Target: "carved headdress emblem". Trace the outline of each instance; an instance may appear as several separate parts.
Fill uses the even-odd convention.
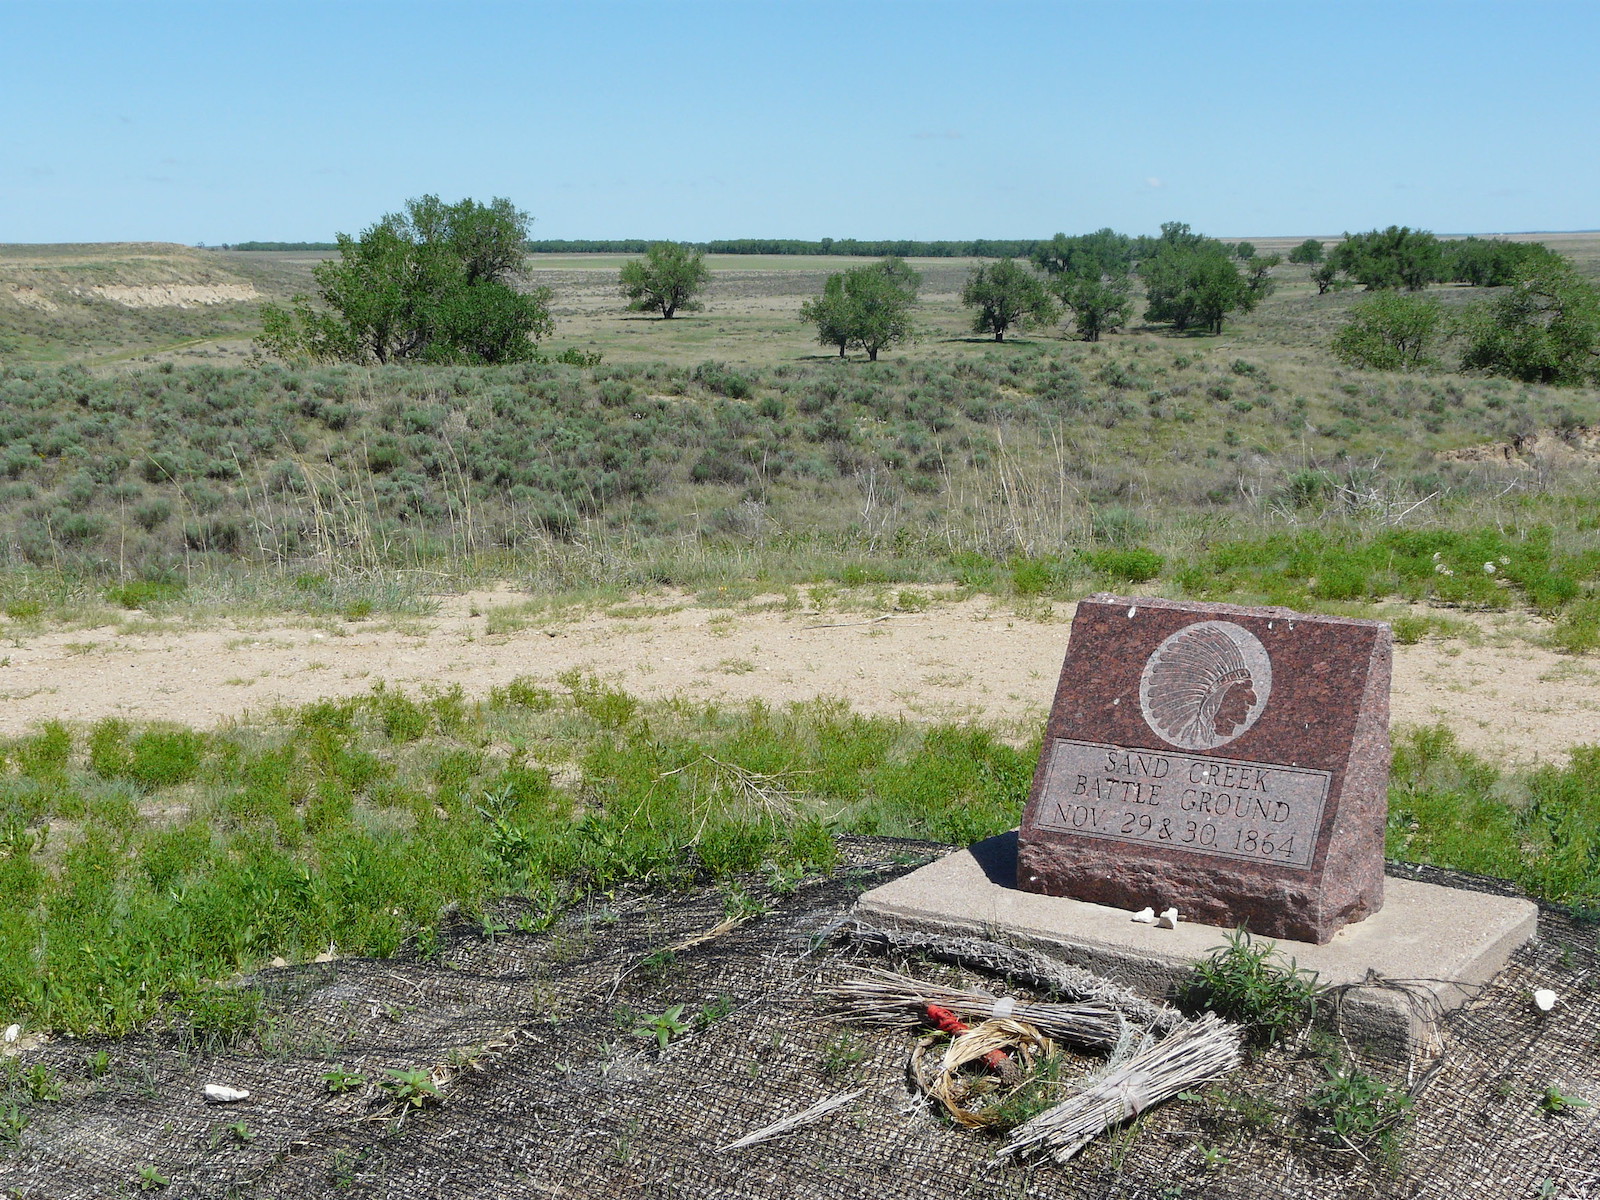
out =
[[[1234,740],[1253,725],[1267,706],[1272,686],[1271,661],[1262,643],[1242,626],[1226,621],[1204,621],[1187,626],[1166,638],[1149,657],[1140,680],[1140,708],[1150,729],[1170,744],[1192,750],[1210,749]]]

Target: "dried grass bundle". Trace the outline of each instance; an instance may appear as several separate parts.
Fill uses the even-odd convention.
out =
[[[926,1023],[925,1006],[936,1003],[968,1021],[1010,1020],[1035,1027],[1046,1035],[1091,1048],[1105,1049],[1116,1045],[1123,1037],[1129,1022],[1116,1007],[1099,1001],[1074,1004],[1030,1003],[946,987],[885,971],[867,970],[864,977],[829,988],[832,1013],[839,1019],[867,1024],[914,1026]]]
[[[971,936],[955,936],[924,931],[874,925],[857,919],[846,929],[846,935],[860,944],[884,954],[925,955],[973,970],[1004,977],[1031,989],[1069,1000],[1098,1002],[1117,1009],[1130,1020],[1160,1033],[1182,1025],[1188,1019],[1172,1007],[1146,998],[1099,975],[1061,961],[1038,951]]]
[[[963,1067],[986,1058],[996,1051],[1020,1057],[1022,1070],[1031,1070],[1037,1061],[1054,1053],[1054,1044],[1034,1026],[1011,1020],[989,1020],[955,1037],[946,1046],[937,1069],[930,1070],[926,1062],[927,1052],[939,1041],[936,1036],[922,1039],[911,1055],[910,1074],[921,1090],[942,1104],[953,1119],[963,1126],[974,1127],[990,1123],[995,1119],[995,1106],[980,1108],[968,1105],[974,1095],[993,1094],[992,1077],[981,1081],[992,1086],[977,1086],[971,1076],[962,1074]],[[1006,1094],[1016,1091],[1015,1084]]]
[[[1159,1041],[1119,1061],[1116,1054],[1104,1070],[1073,1085],[1076,1094],[1017,1128],[1008,1144],[998,1152],[1002,1156],[1042,1151],[1061,1163],[1069,1160],[1099,1133],[1180,1092],[1198,1087],[1236,1068],[1242,1060],[1239,1031],[1209,1013]]]

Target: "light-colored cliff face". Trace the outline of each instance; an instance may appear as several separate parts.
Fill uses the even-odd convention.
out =
[[[100,285],[74,290],[74,294],[110,301],[131,308],[152,308],[167,307],[190,308],[200,306],[253,301],[261,297],[253,285],[246,284],[165,284],[143,285]]]

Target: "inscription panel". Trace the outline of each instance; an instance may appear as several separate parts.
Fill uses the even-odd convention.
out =
[[[1052,742],[1050,762],[1036,822],[1041,829],[1140,845],[1156,845],[1204,855],[1310,869],[1331,778],[1329,771],[1056,738]]]

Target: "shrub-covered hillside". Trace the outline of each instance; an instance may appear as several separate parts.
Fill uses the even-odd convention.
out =
[[[1553,480],[1438,459],[1436,450],[1550,430],[1577,432],[1599,419],[1595,395],[1486,381],[1354,375],[1252,361],[1149,338],[1112,348],[1027,346],[954,363],[799,364],[743,373],[718,365],[385,370],[184,367],[102,377],[74,367],[0,370],[0,526],[12,564],[116,564],[124,574],[163,571],[206,557],[285,563],[326,554],[376,564],[476,553],[627,526],[632,537],[718,536],[739,540],[824,536],[871,545],[938,542],[945,550],[1049,553],[1095,537],[1112,541],[1175,505],[1179,516],[1388,511],[1425,499],[1424,516],[1487,494],[1549,490]],[[1593,476],[1579,467],[1570,488]]]

